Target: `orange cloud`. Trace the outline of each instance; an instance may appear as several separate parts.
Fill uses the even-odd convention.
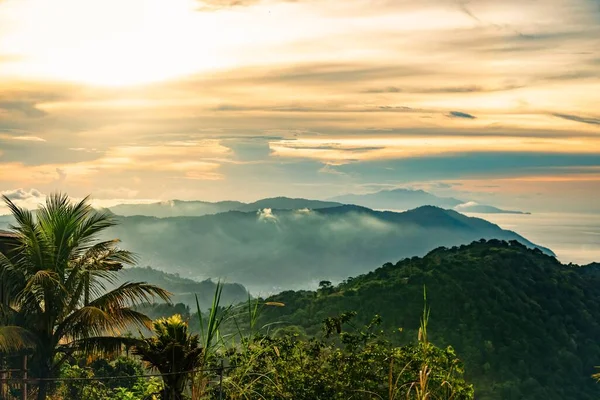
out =
[[[311,158],[328,162],[336,162],[383,159],[392,159],[450,153],[485,152],[491,151],[502,152],[585,153],[595,154],[599,152],[600,146],[600,140],[592,137],[572,138],[539,138],[492,136],[405,136],[401,137],[323,138],[302,138],[295,140],[285,140],[270,142],[271,147],[275,156],[286,157]]]

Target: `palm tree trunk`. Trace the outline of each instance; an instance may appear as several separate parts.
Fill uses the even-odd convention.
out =
[[[46,400],[47,392],[47,382],[43,381],[40,381],[38,388],[38,400]]]
[[[34,354],[31,365],[33,366],[34,371],[39,379],[38,384],[38,393],[37,400],[46,400],[52,386],[52,382],[47,379],[52,378],[52,367],[47,363],[54,359],[54,356],[51,351],[50,354],[42,349],[40,349],[38,354]]]
[[[165,386],[162,392],[161,399],[164,400],[176,400],[177,398],[175,391],[176,390],[172,387],[165,385]]]
[[[50,377],[48,376],[50,375],[46,368],[42,368],[42,370],[40,370],[39,376],[40,380],[38,386],[38,394],[37,399],[40,400],[46,400],[46,399],[48,392],[49,385],[49,381],[45,380]]]
[[[180,400],[184,398],[183,394],[185,387],[186,380],[178,375],[174,375],[168,377],[163,377],[164,386],[161,399],[164,400]],[[165,380],[164,378],[169,378]]]

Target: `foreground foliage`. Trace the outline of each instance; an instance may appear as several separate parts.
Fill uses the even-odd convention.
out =
[[[243,341],[240,347],[230,349],[225,354],[230,364],[224,383],[225,399],[301,400],[396,399],[453,399],[460,400],[473,399],[473,387],[464,381],[462,364],[456,356],[452,348],[440,349],[428,342],[423,334],[418,342],[402,347],[396,347],[386,340],[378,329],[381,320],[377,317],[362,330],[351,329],[353,313],[344,313],[340,317],[326,319],[323,337],[303,341],[295,335],[284,335],[280,337],[257,335]]]
[[[0,278],[3,283],[0,310],[0,353],[32,350],[30,375],[42,379],[38,389],[38,399],[45,399],[48,391],[47,379],[57,376],[61,368],[76,351],[118,350],[125,339],[117,336],[123,331],[133,326],[150,326],[151,320],[145,315],[134,310],[132,306],[149,302],[155,297],[168,301],[168,293],[159,287],[142,283],[125,283],[108,292],[104,289],[107,282],[113,282],[117,273],[124,265],[134,263],[133,254],[117,248],[118,240],[101,241],[97,239],[100,233],[115,224],[109,214],[96,212],[86,199],[72,204],[66,195],[56,194],[48,197],[45,205],[34,213],[17,206],[7,198],[3,198],[17,222],[12,231],[14,239],[5,251],[0,253]]]
[[[77,359],[74,364],[65,364],[61,371],[61,378],[92,379],[83,381],[79,380],[63,381],[58,387],[51,399],[61,400],[72,399],[101,400],[158,400],[163,387],[161,379],[157,377],[147,378],[139,378],[144,372],[141,362],[129,357],[119,357],[109,362],[104,357],[88,362],[82,358]],[[105,379],[116,376],[123,377],[118,379]]]
[[[203,349],[199,346],[200,340],[198,336],[189,334],[187,322],[183,321],[180,315],[175,315],[168,318],[162,318],[154,321],[153,328],[154,336],[145,339],[134,348],[134,354],[139,355],[144,362],[151,368],[159,371],[163,375],[164,388],[161,393],[161,400],[180,400],[184,398],[183,393],[189,380],[193,377],[193,371],[201,365]]]

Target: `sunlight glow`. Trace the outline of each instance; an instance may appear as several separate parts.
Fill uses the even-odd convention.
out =
[[[219,66],[216,54],[217,39],[213,33],[217,30],[216,21],[194,11],[194,0],[169,0],[167,8],[162,0],[109,0],[93,3],[74,0],[60,0],[51,2],[36,0],[10,1],[3,5],[5,14],[0,20],[10,28],[0,43],[0,49],[9,54],[17,54],[22,58],[3,67],[4,73],[26,77],[33,76],[49,79],[113,86],[141,84],[164,80],[195,72],[208,70]]]

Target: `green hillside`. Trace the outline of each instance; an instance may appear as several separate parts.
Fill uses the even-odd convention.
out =
[[[600,387],[589,377],[600,362],[600,275],[596,269],[563,264],[538,250],[531,250],[514,241],[509,243],[496,240],[475,242],[467,246],[435,249],[422,258],[405,259],[394,265],[389,263],[370,273],[348,280],[336,287],[323,283],[318,291],[283,292],[268,299],[285,303],[285,307],[264,309],[263,322],[281,321],[309,334],[316,334],[324,318],[354,309],[364,323],[376,313],[382,316],[385,330],[398,332],[391,338],[399,343],[414,337],[423,305],[423,286],[427,286],[428,302],[431,307],[430,338],[437,346],[452,345],[465,363],[468,380],[475,382],[477,399],[599,399]]]
[[[125,282],[146,282],[160,287],[172,293],[171,299],[173,303],[181,303],[196,310],[196,296],[200,305],[203,310],[209,308],[212,302],[212,297],[217,285],[216,282],[209,279],[201,281],[194,280],[182,277],[177,274],[169,273],[148,267],[144,268],[125,268],[119,273],[118,277],[113,286],[119,285]],[[248,299],[248,291],[241,284],[225,282],[223,287],[222,300],[223,305],[234,304]]]

